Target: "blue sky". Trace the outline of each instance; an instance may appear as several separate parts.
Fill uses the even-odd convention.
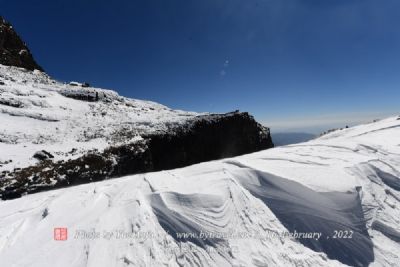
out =
[[[93,85],[116,90],[122,95],[135,98],[153,100],[174,108],[197,111],[223,112],[239,109],[254,114],[257,120],[277,131],[302,131],[317,132],[327,128],[353,124],[399,113],[400,87],[400,0],[232,0],[117,0],[113,1],[93,0],[74,0],[10,1],[0,0],[1,14],[12,23],[31,49],[36,59],[52,77],[64,81],[76,80],[89,82]]]

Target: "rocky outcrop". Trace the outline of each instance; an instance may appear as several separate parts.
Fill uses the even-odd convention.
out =
[[[43,160],[37,165],[3,175],[5,179],[0,178],[0,194],[2,199],[11,199],[26,194],[56,188],[123,176],[124,175],[163,170],[176,168],[206,161],[241,155],[273,147],[269,129],[259,124],[248,113],[232,112],[233,113],[208,115],[195,117],[183,125],[173,126],[166,132],[144,136],[142,141],[115,147],[111,147],[101,152],[93,152],[74,160],[54,162],[50,160]]]
[[[270,135],[269,130],[256,122],[248,113],[234,112],[222,115],[216,114],[196,117],[184,126],[174,129],[167,134],[150,137],[149,148],[154,169],[158,170],[181,167],[201,162],[240,155],[274,147]]]
[[[0,15],[0,64],[11,66],[21,67],[30,70],[35,70],[35,69],[43,71],[43,70],[35,61],[29,49],[25,43],[21,39],[15,31],[12,25],[6,21]]]
[[[54,156],[50,153],[44,150],[40,150],[42,151],[37,151],[33,156],[33,158],[40,160],[46,160],[54,158]]]

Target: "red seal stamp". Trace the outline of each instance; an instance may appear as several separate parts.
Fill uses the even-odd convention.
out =
[[[63,241],[67,240],[68,235],[68,231],[67,228],[62,228],[58,227],[60,228],[54,228],[54,240],[59,241]]]

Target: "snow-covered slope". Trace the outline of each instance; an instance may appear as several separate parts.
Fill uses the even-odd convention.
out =
[[[272,149],[234,158],[203,163],[175,170],[143,174],[29,195],[15,200],[0,201],[0,252],[1,266],[244,266],[342,266],[346,264],[354,266],[400,266],[400,131],[400,120],[396,117],[332,133],[310,142]],[[54,241],[53,230],[58,227],[68,227],[68,239],[64,241]]]
[[[88,87],[74,86],[57,82],[44,73],[39,71],[30,72],[25,69],[0,65],[0,171],[26,167],[38,163],[33,157],[34,153],[43,149],[53,154],[56,160],[79,157],[88,151],[94,149],[101,150],[109,146],[140,140],[141,135],[166,130],[169,124],[179,124],[199,114],[174,110],[157,103],[121,97],[114,91]]]
[[[76,184],[117,177],[124,175],[177,168],[210,160],[239,155],[269,148],[273,146],[268,129],[256,122],[252,116],[245,112],[236,111],[224,114],[202,114],[171,109],[157,103],[121,97],[114,91],[90,87],[86,84],[74,82],[63,84],[52,79],[45,73],[0,65],[0,199],[9,199],[19,197],[24,194]]]

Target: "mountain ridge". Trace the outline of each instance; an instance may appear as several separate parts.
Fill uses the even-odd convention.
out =
[[[0,64],[10,66],[21,67],[30,70],[38,70],[43,71],[43,68],[37,64],[25,42],[24,42],[16,32],[11,24],[5,20],[1,15],[0,18]]]

